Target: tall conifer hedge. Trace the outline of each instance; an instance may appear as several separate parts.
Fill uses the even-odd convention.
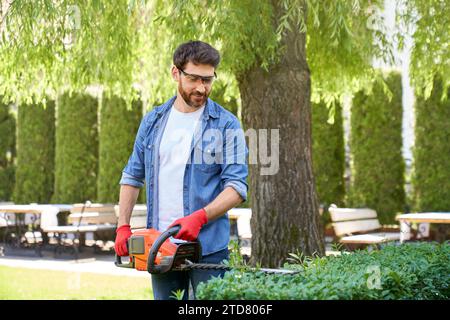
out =
[[[0,102],[0,174],[0,201],[10,201],[12,196],[14,185],[14,179],[15,172],[14,161],[16,154],[15,148],[16,136],[16,121],[9,109],[9,105]]]
[[[133,103],[131,110],[127,110],[126,104],[124,100],[114,96],[110,98],[104,98],[102,102],[100,116],[99,149],[99,165],[98,188],[98,201],[104,203],[117,203],[119,200],[119,193],[120,189],[119,182],[121,177],[122,171],[127,163],[133,149],[135,139],[139,125],[143,115],[141,101],[137,101]],[[138,202],[145,202],[145,189],[142,187]]]
[[[371,94],[360,92],[354,96],[351,112],[351,132],[350,143],[352,158],[352,176],[349,194],[349,201],[352,207],[369,207],[377,211],[379,219],[382,224],[392,224],[396,222],[395,217],[396,213],[404,211],[405,207],[404,175],[405,167],[402,155],[402,92],[401,75],[397,73],[390,73],[385,79],[388,86],[392,93],[392,97],[390,101],[379,83],[375,83]]]
[[[26,204],[31,203],[50,203],[54,185],[55,132],[55,101],[48,101],[45,107],[41,104],[35,105],[29,105],[23,104],[18,107],[17,154],[17,164],[15,176],[14,202]]]
[[[421,96],[416,97],[415,110],[416,119],[415,122],[415,144],[413,152],[414,158],[412,182],[414,198],[414,211],[450,211],[450,98],[450,90],[448,90],[446,99],[441,101],[442,93],[442,81],[436,78],[430,97],[426,100]]]
[[[67,92],[59,96],[57,110],[56,141],[55,174],[55,190],[53,201],[57,203],[75,203],[84,202],[87,200],[96,201],[98,161],[98,131],[97,120],[98,100],[87,94],[74,93],[71,97]]]
[[[344,206],[345,188],[345,182],[344,178],[345,166],[344,132],[343,125],[342,108],[340,104],[336,103],[335,108],[334,123],[328,123],[329,115],[329,110],[324,102],[312,104],[312,143],[313,167],[318,198],[320,204],[324,205],[325,212],[323,222],[325,224],[329,222],[329,218],[326,209],[329,205],[333,203],[339,206]]]

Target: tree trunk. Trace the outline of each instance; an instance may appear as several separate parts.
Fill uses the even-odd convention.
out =
[[[324,243],[319,220],[319,213],[312,167],[311,148],[310,72],[306,61],[305,34],[291,28],[295,32],[288,31],[284,34],[283,43],[285,47],[279,63],[271,66],[268,73],[257,65],[238,77],[243,107],[243,120],[244,130],[253,129],[267,129],[269,138],[271,129],[279,129],[279,171],[272,175],[261,175],[262,165],[259,158],[257,164],[250,166],[249,180],[252,210],[251,228],[252,232],[252,264],[260,262],[263,267],[280,267],[286,260],[288,253],[300,251],[305,255],[324,254]],[[261,147],[262,140],[258,138],[258,151]],[[280,9],[275,7],[275,17]],[[270,153],[270,141],[267,146]]]

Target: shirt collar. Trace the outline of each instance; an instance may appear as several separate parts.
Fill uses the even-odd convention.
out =
[[[208,97],[203,114],[205,118],[211,117],[215,118],[219,117],[217,105],[209,98]],[[162,105],[158,108],[157,107],[156,111],[158,115],[159,116],[169,111],[175,100],[177,96],[175,95]]]

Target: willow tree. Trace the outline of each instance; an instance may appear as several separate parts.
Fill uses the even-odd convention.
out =
[[[223,60],[218,71],[219,77],[231,77],[241,94],[243,128],[251,129],[279,130],[278,156],[280,169],[273,175],[261,175],[262,163],[250,167],[250,189],[253,210],[252,229],[253,236],[252,253],[254,260],[268,266],[280,265],[289,252],[300,250],[307,254],[324,254],[323,238],[318,225],[319,217],[311,159],[311,101],[325,100],[328,107],[333,108],[334,102],[342,102],[343,95],[369,85],[375,74],[371,66],[372,58],[390,58],[390,48],[377,10],[383,6],[383,0],[328,1],[325,6],[320,0],[208,1],[147,1],[123,0],[108,2],[75,0],[65,1],[42,0],[33,2],[17,0],[4,8],[0,54],[3,62],[0,66],[0,91],[9,99],[39,99],[45,94],[59,92],[62,87],[80,91],[89,85],[96,84],[124,98],[130,106],[137,85],[147,101],[165,101],[174,91],[169,72],[173,49],[184,40],[199,39],[210,43],[221,51]]]
[[[160,7],[159,19],[173,34],[172,46],[192,38],[200,38],[217,46],[223,55],[222,69],[230,72],[235,76],[241,96],[243,129],[278,131],[276,135],[269,136],[268,146],[277,145],[277,150],[270,150],[279,162],[279,171],[264,175],[264,166],[260,158],[250,169],[250,192],[252,199],[252,260],[273,267],[281,264],[290,252],[301,251],[307,255],[324,253],[324,243],[319,221],[319,208],[316,195],[311,156],[311,100],[324,100],[330,108],[334,102],[341,100],[344,94],[365,83],[374,74],[369,62],[372,57],[386,57],[388,53],[382,45],[385,41],[383,34],[367,27],[368,15],[364,13],[369,3],[359,1],[349,2],[331,2],[325,7],[316,1],[242,1],[208,2],[209,6],[201,10],[195,3],[178,1],[172,6]],[[262,148],[266,140],[260,139],[258,148]],[[311,93],[311,81],[316,82]]]
[[[431,1],[421,0],[396,0],[397,7],[396,10],[397,14],[398,28],[396,28],[396,38],[399,49],[403,49],[407,44],[407,36],[412,37],[411,51],[410,70],[411,82],[415,90],[415,95],[426,100],[431,96],[434,83],[436,78],[441,79],[441,100],[444,101],[447,96],[448,89],[450,86],[450,51],[449,47],[450,39],[450,15],[448,14],[450,7],[448,0],[435,0]]]

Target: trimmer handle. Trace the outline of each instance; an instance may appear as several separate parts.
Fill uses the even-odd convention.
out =
[[[116,258],[115,264],[117,267],[128,268],[134,268],[133,264],[132,262],[126,263],[122,263],[121,258],[121,257],[117,255],[117,252],[115,255],[115,260]]]
[[[115,255],[115,264],[117,267],[128,268],[134,268],[134,266],[133,262],[126,263],[122,263],[121,258],[121,256],[118,256],[116,252]],[[128,240],[126,244],[127,246],[127,252],[129,249]]]
[[[147,271],[153,274],[158,274],[166,272],[170,270],[171,265],[155,265],[155,260],[158,252],[163,243],[170,237],[176,235],[180,231],[181,227],[180,225],[175,225],[162,233],[156,240],[153,244],[150,250],[147,262]]]

